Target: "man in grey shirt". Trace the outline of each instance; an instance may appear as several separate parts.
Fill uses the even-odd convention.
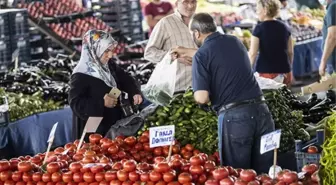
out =
[[[173,48],[177,46],[182,46],[188,48],[197,48],[189,32],[188,25],[191,19],[195,12],[197,4],[197,0],[177,0],[175,5],[177,9],[174,14],[172,14],[163,18],[157,23],[152,32],[145,50],[144,57],[147,60],[151,62],[156,63],[160,62],[167,53]],[[176,80],[175,91],[182,91],[186,89],[191,86],[192,77],[191,72],[191,58],[185,57],[177,58],[178,62],[178,67],[176,73]]]

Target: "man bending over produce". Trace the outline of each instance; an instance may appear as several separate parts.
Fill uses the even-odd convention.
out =
[[[160,62],[170,49],[179,45],[185,47],[192,48],[196,48],[188,29],[188,25],[190,20],[192,16],[195,12],[197,4],[197,0],[177,0],[176,5],[177,9],[175,13],[170,15],[163,18],[157,23],[152,32],[149,39],[147,46],[145,50],[144,57],[148,61],[156,63]],[[184,90],[191,86],[191,58],[183,57],[185,58],[178,58],[178,67],[176,73],[176,82],[175,91],[179,91]]]
[[[233,36],[220,34],[216,30],[216,25],[213,19],[209,14],[203,13],[199,13],[194,16],[190,23],[189,28],[195,43],[199,48],[198,50],[179,47],[172,50],[172,54],[177,57],[193,56],[192,61],[192,85],[196,102],[200,104],[207,104],[211,101],[213,108],[219,114],[218,121],[219,149],[221,161],[221,165],[228,165],[236,168],[253,169],[259,173],[263,172],[267,172],[272,164],[272,152],[260,155],[260,142],[261,136],[274,130],[274,123],[261,91],[251,69],[247,51],[239,39]]]

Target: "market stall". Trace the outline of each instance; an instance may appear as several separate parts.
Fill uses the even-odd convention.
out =
[[[115,62],[145,87],[156,65],[142,59],[146,43],[143,39],[142,28],[138,28],[141,15],[138,1],[92,1],[92,11],[83,8],[70,1],[60,1],[46,0],[22,3],[14,6],[29,9],[24,15],[27,22],[22,30],[34,30],[34,38],[30,45],[33,51],[43,49],[43,55],[31,55],[31,60],[24,57],[26,53],[10,48],[5,59],[0,58],[1,64],[0,85],[0,96],[9,99],[0,103],[8,107],[1,115],[4,121],[0,125],[0,185],[98,185],[153,184],[157,185],[202,184],[210,185],[235,184],[302,184],[313,185],[318,184],[318,175],[324,185],[336,184],[332,177],[336,173],[333,149],[335,138],[335,112],[336,99],[335,92],[329,87],[318,93],[311,92],[308,98],[301,97],[282,85],[262,78],[256,77],[264,95],[277,129],[281,129],[280,145],[275,163],[283,168],[276,176],[256,173],[253,169],[235,169],[229,166],[220,167],[218,154],[217,115],[211,108],[197,105],[194,100],[192,90],[175,93],[172,97],[164,95],[161,88],[151,95],[165,102],[164,105],[156,106],[148,113],[139,113],[144,122],[136,134],[107,138],[97,134],[90,135],[88,143],[72,139],[72,112],[68,105],[69,79],[73,69],[77,64],[81,48],[81,38],[87,30],[97,28],[109,31],[119,42],[114,58]],[[296,39],[293,72],[297,77],[317,71],[321,56],[321,34],[318,27],[307,23],[321,18],[323,11],[309,11],[303,14],[295,12],[294,17],[289,23]],[[198,12],[213,12],[217,24],[222,26],[228,33],[237,35],[248,48],[254,21],[247,21],[239,8],[221,4],[214,4],[207,1],[198,1]],[[171,145],[151,147],[151,128],[174,125],[174,135],[164,139],[174,140]],[[10,45],[17,42],[17,35],[8,35]],[[55,123],[59,123],[55,132],[51,134]],[[8,18],[11,14],[7,14],[6,25],[10,22]],[[7,57],[9,53],[20,57]],[[19,25],[15,19],[15,26]]]

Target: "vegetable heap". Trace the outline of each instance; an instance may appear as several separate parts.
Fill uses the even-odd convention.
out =
[[[26,117],[37,113],[45,112],[59,109],[62,107],[59,102],[55,102],[52,100],[47,100],[47,101],[42,98],[42,93],[39,91],[35,93],[32,95],[25,95],[21,93],[17,93],[5,92],[4,89],[0,88],[0,96],[7,96],[8,98],[9,109],[10,121],[12,122]]]
[[[149,139],[149,132],[145,132],[137,138],[133,136],[125,137],[119,136],[113,140],[105,138],[98,134],[93,134],[89,136],[90,143],[83,143],[77,151],[78,141],[66,144],[64,147],[59,147],[49,153],[45,165],[43,162],[46,154],[37,154],[34,156],[23,156],[6,160],[0,160],[0,185],[7,185],[98,185],[208,185],[256,185],[303,184],[312,185],[318,183],[314,177],[317,166],[308,166],[305,172],[314,174],[301,179],[296,172],[288,170],[284,170],[277,174],[274,180],[267,174],[257,174],[253,169],[236,169],[230,166],[218,166],[218,155],[209,155],[202,153],[189,144],[184,146],[176,141],[173,146],[171,159],[166,158],[169,152],[169,146],[150,148]]]
[[[322,179],[323,185],[336,184],[336,112],[332,112],[334,113],[330,116],[328,118],[325,129],[325,141],[323,145],[322,146],[323,150],[322,157],[320,160],[321,166],[321,171],[320,173],[323,178]]]
[[[134,63],[130,64],[118,65],[121,67],[127,72],[142,85],[147,83],[155,67],[156,66],[152,63],[150,62],[147,62],[143,63]],[[143,60],[142,62],[144,62]]]
[[[187,90],[184,94],[180,94],[176,95],[170,105],[158,108],[153,114],[147,117],[143,128],[139,133],[140,134],[151,127],[167,125],[175,125],[175,135],[176,139],[180,141],[184,145],[188,143],[192,144],[198,149],[206,153],[210,154],[214,153],[217,149],[217,115],[213,112],[208,112],[200,108],[195,102],[193,98],[193,94],[192,90]]]
[[[283,88],[282,90],[264,90],[263,92],[274,121],[276,129],[282,129],[281,138],[281,144],[278,152],[286,152],[294,148],[295,140],[296,139],[304,141],[309,141],[310,137],[309,133],[305,131],[303,122],[302,117],[302,111],[293,111],[288,104],[289,104],[289,100],[284,96],[282,94]]]

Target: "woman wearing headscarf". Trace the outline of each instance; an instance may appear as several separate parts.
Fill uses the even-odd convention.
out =
[[[133,78],[115,64],[111,59],[113,55],[113,49],[117,46],[117,42],[106,32],[98,30],[89,30],[84,36],[80,61],[73,71],[70,81],[70,87],[69,98],[70,106],[74,114],[73,127],[73,135],[74,139],[79,139],[84,129],[86,123],[89,117],[103,117],[103,118],[96,132],[104,136],[111,126],[122,118],[122,111],[119,104],[118,99],[112,97],[108,95],[112,88],[117,88],[122,91],[128,93],[128,97],[133,97],[134,104],[140,104],[142,100],[141,92],[139,86]]]

